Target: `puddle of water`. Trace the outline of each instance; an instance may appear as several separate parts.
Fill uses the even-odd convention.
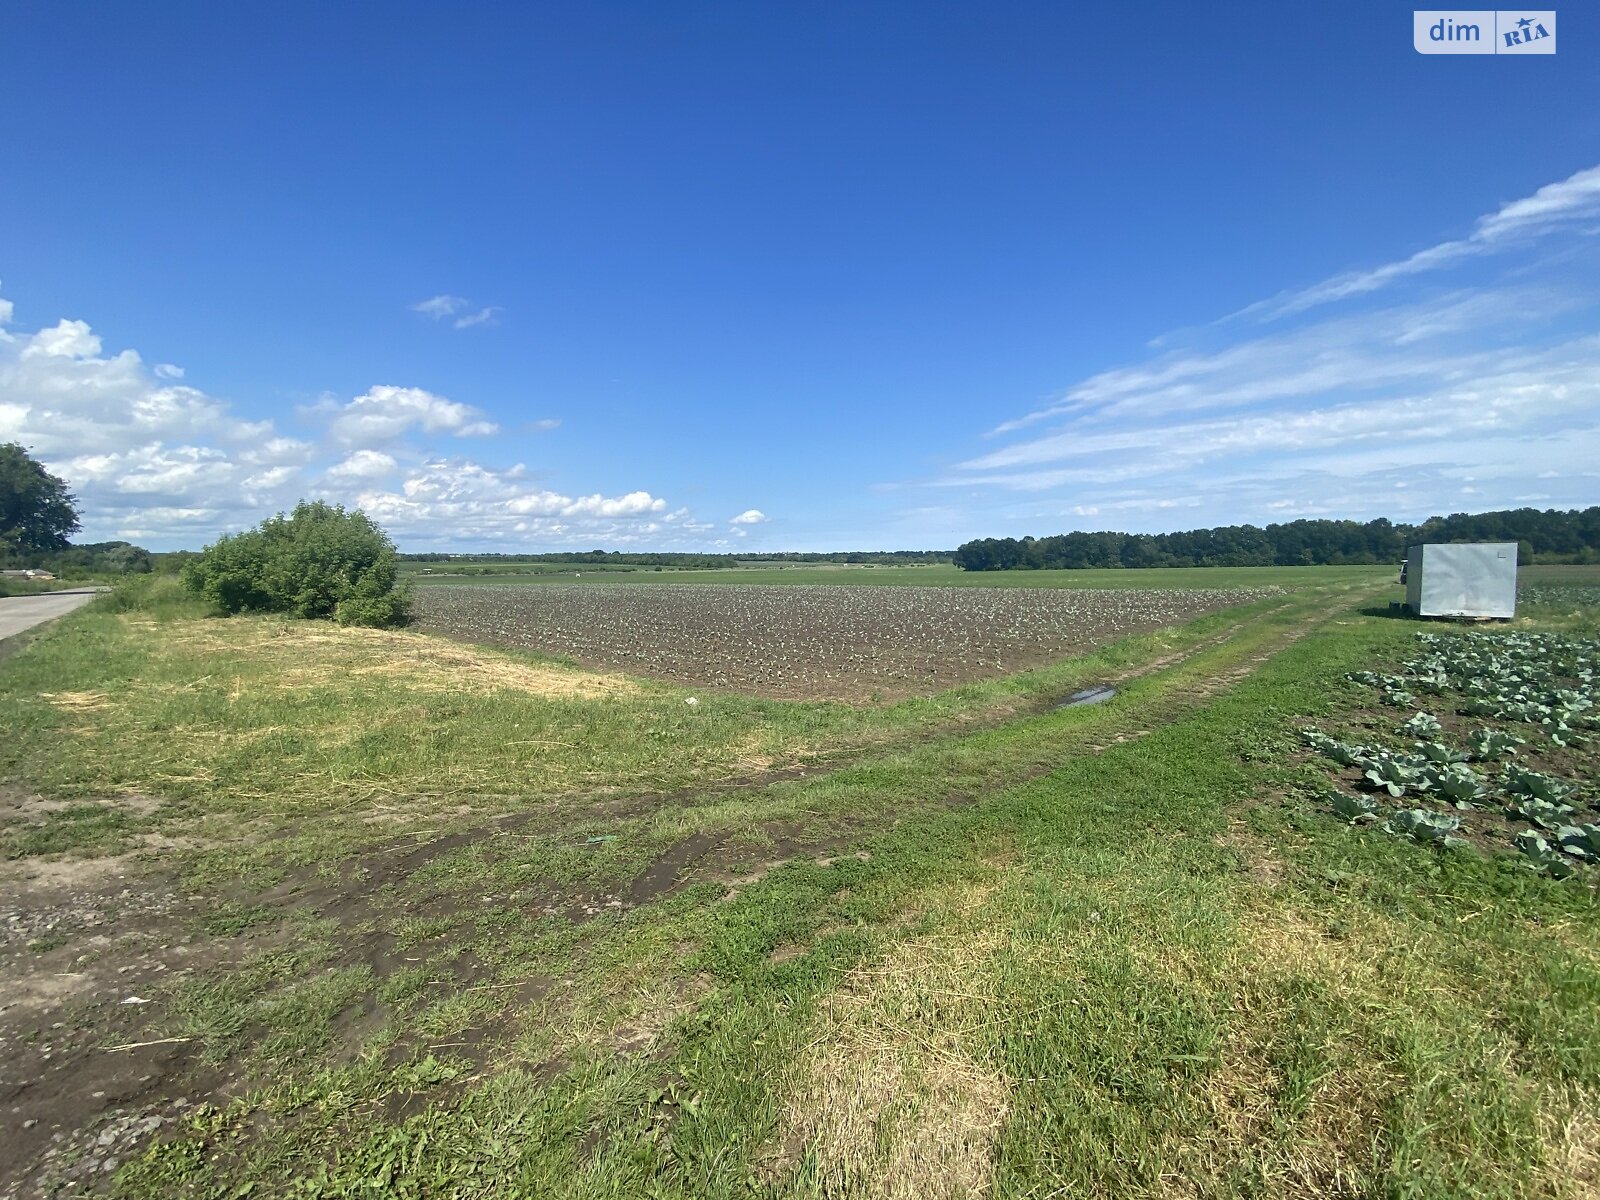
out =
[[[1097,704],[1108,700],[1116,696],[1116,689],[1108,686],[1098,686],[1076,692],[1056,707],[1063,708]]]

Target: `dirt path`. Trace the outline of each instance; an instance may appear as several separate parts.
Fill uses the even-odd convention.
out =
[[[0,864],[0,1029],[0,1189],[6,1198],[46,1194],[23,1186],[25,1179],[73,1186],[78,1195],[94,1189],[143,1137],[186,1110],[190,1099],[218,1083],[211,1073],[196,1072],[182,1042],[146,1042],[143,1032],[153,997],[176,977],[218,965],[217,949],[194,933],[193,904],[147,862],[128,855],[93,859],[23,860]]]

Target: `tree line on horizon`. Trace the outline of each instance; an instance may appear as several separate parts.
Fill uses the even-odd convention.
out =
[[[1075,532],[1040,538],[987,538],[966,542],[954,552],[954,565],[966,571],[1215,566],[1357,565],[1399,562],[1411,545],[1445,542],[1518,542],[1520,562],[1600,563],[1600,505],[1578,510],[1539,510],[1531,508],[1431,517],[1416,526],[1380,518],[1363,523],[1350,520],[1304,519],[1261,527],[1247,524],[1156,534],[1109,532]]]

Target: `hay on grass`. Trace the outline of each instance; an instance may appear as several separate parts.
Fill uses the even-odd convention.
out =
[[[988,1195],[992,1187],[994,1146],[1009,1111],[1013,1085],[982,1053],[977,1034],[995,1007],[987,980],[998,937],[964,932],[902,943],[883,960],[849,972],[838,991],[823,1000],[807,1045],[794,1065],[781,1118],[780,1146],[768,1167],[775,1178],[798,1168],[826,1195],[860,1195],[895,1200],[939,1200]]]

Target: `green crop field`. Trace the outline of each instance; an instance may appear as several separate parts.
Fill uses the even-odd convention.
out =
[[[1592,568],[1529,569],[1515,622],[1472,628],[1395,619],[1391,567],[1008,573],[902,567],[620,573],[598,584],[917,584],[931,591],[819,601],[813,587],[683,603],[659,595],[564,599],[562,658],[413,630],[373,631],[269,617],[208,618],[161,579],[97,600],[0,660],[0,871],[11,911],[0,946],[7,1131],[0,1143],[0,1194],[153,1197],[546,1197],[1591,1196],[1600,1186],[1600,930],[1594,852],[1600,581]],[[972,612],[1015,628],[1016,661],[880,696],[785,695],[692,675],[732,658],[708,652],[621,668],[633,630],[702,606],[738,614],[745,644],[771,625],[799,658],[813,619],[858,673],[885,638],[908,653],[950,655],[974,643]],[[483,585],[463,621],[510,621],[540,582],[516,577]],[[1087,588],[1081,596],[952,599],[941,586]],[[607,627],[599,665],[582,637],[584,616]],[[1036,613],[1060,626],[1046,650],[1027,640]]]

